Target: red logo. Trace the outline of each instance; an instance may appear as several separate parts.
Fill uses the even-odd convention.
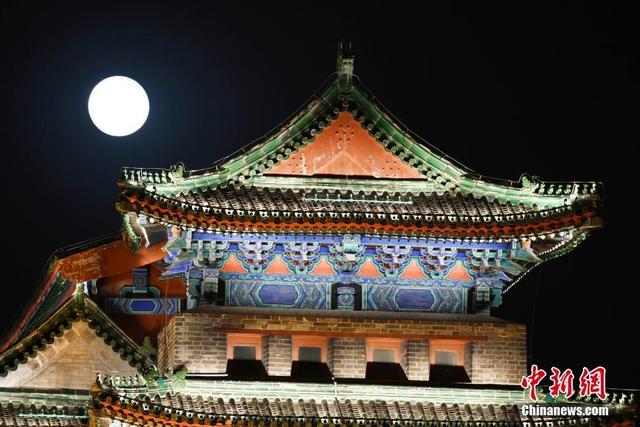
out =
[[[579,394],[581,397],[588,396],[595,394],[603,401],[606,397],[605,383],[606,371],[604,367],[600,366],[590,371],[585,366],[579,379],[580,385],[580,389]]]
[[[552,373],[550,377],[552,384],[549,388],[549,392],[551,396],[555,398],[562,394],[569,398],[574,394],[574,387],[573,385],[574,375],[571,369],[568,369],[561,373],[559,369],[555,367],[551,367]]]
[[[523,376],[521,382],[521,386],[525,389],[530,387],[530,398],[535,401],[537,398],[536,391],[536,387],[547,375],[545,371],[537,368],[539,367],[535,364],[531,366],[531,374],[528,376]]]
[[[584,397],[594,394],[602,400],[606,400],[606,368],[599,366],[591,370],[583,366],[582,373],[579,378],[579,396]],[[574,385],[574,375],[571,369],[567,369],[564,371],[552,366],[549,378],[552,383],[549,387],[549,395],[554,398],[564,395],[567,399],[571,397],[575,394]],[[536,388],[548,374],[535,364],[531,366],[531,375],[523,376],[521,381],[521,385],[523,389],[529,388],[529,392],[531,400],[538,400]]]

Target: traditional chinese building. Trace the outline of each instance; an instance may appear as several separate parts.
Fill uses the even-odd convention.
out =
[[[602,188],[595,182],[545,182],[524,174],[518,182],[485,178],[436,150],[398,123],[361,84],[353,73],[354,59],[346,45],[339,50],[336,74],[316,96],[270,135],[203,170],[188,170],[182,163],[169,169],[123,168],[116,207],[123,220],[123,233],[60,250],[51,259],[37,296],[5,340],[0,358],[0,401],[5,425],[85,425],[91,420],[102,425],[213,425],[218,423],[280,426],[325,424],[526,423],[544,420],[538,417],[521,418],[517,407],[529,398],[519,384],[528,370],[525,326],[490,316],[502,297],[528,271],[546,261],[568,253],[601,225]],[[627,395],[610,393],[602,405],[623,411],[634,404]],[[585,421],[581,419],[549,418],[554,423]]]

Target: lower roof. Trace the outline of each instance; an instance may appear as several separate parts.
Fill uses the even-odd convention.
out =
[[[88,422],[88,414],[87,410],[90,400],[90,394],[88,390],[50,389],[19,388],[0,388],[0,426],[33,426],[37,427],[44,426],[48,427],[59,426],[85,426]]]
[[[76,290],[72,297],[46,319],[42,321],[34,331],[18,341],[0,355],[0,376],[7,376],[11,371],[15,371],[21,364],[25,364],[48,346],[54,343],[55,339],[63,336],[67,330],[71,329],[73,322],[86,322],[91,329],[119,354],[122,359],[127,361],[140,372],[147,372],[155,368],[147,353],[121,330],[95,303],[84,295],[82,285],[76,285]]]
[[[514,391],[513,387],[464,389],[460,387],[449,388],[363,385],[351,387],[351,392],[343,385],[339,388],[333,384],[322,384],[324,392],[318,389],[319,385],[311,383],[290,383],[286,384],[243,381],[189,380],[172,388],[173,384],[165,383],[163,388],[150,389],[139,379],[124,379],[108,377],[99,380],[94,396],[95,405],[101,415],[136,425],[186,425],[191,424],[208,425],[264,422],[279,425],[284,423],[337,424],[343,425],[360,424],[380,425],[394,423],[410,424],[433,423],[513,423],[518,424],[548,421],[556,425],[561,422],[570,423],[589,421],[568,417],[522,417],[518,406],[531,403],[522,389]],[[613,412],[633,417],[635,406],[616,394],[609,394],[607,401],[599,403],[572,401],[571,405],[607,406]]]

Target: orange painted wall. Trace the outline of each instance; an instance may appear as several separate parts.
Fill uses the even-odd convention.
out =
[[[283,274],[288,275],[292,274],[282,259],[281,255],[277,254],[271,262],[267,269],[265,271],[266,274]]]
[[[369,277],[382,277],[382,276],[377,269],[373,263],[372,259],[367,259],[363,264],[357,274],[358,276]]]
[[[240,261],[237,258],[235,254],[230,254],[220,271],[227,273],[246,273],[247,271],[242,265]]]
[[[327,275],[334,275],[335,273],[332,268],[325,256],[321,256],[320,260],[313,270],[308,274],[316,276]]]
[[[422,269],[418,264],[417,260],[412,259],[404,272],[399,276],[402,278],[422,279],[426,278],[424,273]]]
[[[453,280],[472,281],[473,279],[469,274],[461,261],[456,261],[456,264],[451,270],[444,278],[448,280]]]

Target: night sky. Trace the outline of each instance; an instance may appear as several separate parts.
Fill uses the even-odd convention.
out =
[[[638,13],[622,8],[634,2],[589,5],[585,2],[532,4],[473,2],[471,6],[440,1],[415,10],[412,2],[295,2],[287,3],[205,2],[201,3],[21,2],[0,5],[2,187],[4,194],[2,245],[3,255],[2,332],[7,333],[12,321],[33,294],[49,255],[58,248],[119,230],[120,218],[113,208],[117,197],[116,184],[121,166],[165,167],[183,160],[190,169],[203,168],[266,133],[304,103],[335,68],[336,45],[340,39],[352,40],[356,57],[355,72],[384,105],[416,133],[480,174],[516,180],[525,171],[547,180],[593,180],[605,182],[606,225],[572,253],[534,270],[504,297],[503,306],[493,314],[529,325],[531,359],[544,367],[574,368],[606,366],[609,386],[640,388],[638,357],[632,346],[640,337],[639,268],[638,171],[640,163]],[[90,121],[85,103],[94,84],[114,73],[132,77],[145,87],[152,105],[148,122],[140,131],[126,138],[113,138],[99,132]]]

